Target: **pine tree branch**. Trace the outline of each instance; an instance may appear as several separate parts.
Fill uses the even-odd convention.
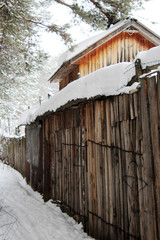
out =
[[[53,0],[56,2],[69,8],[72,9],[72,6],[60,0]]]
[[[108,16],[106,16],[106,13],[100,5],[100,4],[96,2],[93,0],[88,0],[97,8],[98,8],[103,15],[108,18]]]
[[[41,22],[29,19],[22,18],[27,22],[29,22],[35,24],[40,25],[48,29],[49,31],[54,32],[60,36],[61,36],[62,39],[67,43],[71,43],[72,41],[70,34],[66,33],[66,28],[62,26],[62,27],[55,24],[49,25],[47,25]]]
[[[107,12],[103,10],[103,9],[99,3],[93,0],[88,0],[98,9],[99,9],[100,12],[107,18],[109,23],[108,26],[113,23],[115,22],[115,18],[113,17],[113,13],[109,10],[107,10]]]
[[[24,21],[26,22],[35,24],[40,25],[44,27],[48,28],[48,25],[45,24],[41,22],[29,19],[27,19],[23,17]]]
[[[0,9],[2,9],[5,5],[5,4],[4,2],[1,6],[0,4]]]

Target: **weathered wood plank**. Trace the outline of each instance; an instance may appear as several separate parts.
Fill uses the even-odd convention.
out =
[[[144,233],[144,239],[156,239],[156,235],[155,226],[156,226],[155,219],[155,210],[154,208],[155,204],[154,200],[153,179],[153,168],[152,161],[151,144],[150,140],[151,138],[150,133],[149,118],[147,101],[146,88],[146,84],[147,84],[146,80],[142,79],[141,82],[141,103],[142,125],[143,148],[143,156],[144,160],[143,169],[143,181],[146,185],[145,184],[145,188],[143,188],[144,200],[144,221],[143,226],[145,230]],[[151,226],[149,230],[147,226]]]
[[[92,143],[89,141],[88,141],[87,154],[87,159],[88,183],[88,220],[89,218],[88,225],[88,230],[89,234],[95,233],[94,232],[93,219],[93,215],[91,214],[93,211],[93,196],[92,192],[93,188],[93,184],[95,184],[93,181],[92,176],[93,178],[92,169]],[[90,140],[93,141],[94,139],[94,115],[93,111],[94,107],[93,102],[89,102],[86,106],[86,120],[87,136],[87,140]]]
[[[153,157],[152,162],[153,174],[154,194],[155,204],[154,209],[156,216],[156,221],[155,225],[157,233],[156,238],[158,239],[160,236],[159,234],[160,218],[159,214],[160,210],[160,163],[160,152],[159,145],[160,147],[159,136],[159,132],[158,125],[159,127],[158,110],[158,105],[157,98],[158,100],[157,91],[157,80],[155,76],[153,77],[152,77],[147,80],[148,90],[149,111],[150,121],[151,140],[152,144],[152,151]]]

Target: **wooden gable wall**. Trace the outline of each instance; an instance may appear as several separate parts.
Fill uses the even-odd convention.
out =
[[[81,77],[84,76],[101,68],[107,66],[121,62],[132,62],[137,54],[138,52],[148,50],[153,47],[155,46],[155,45],[136,32],[127,32],[127,31],[119,34],[115,37],[92,51],[84,56],[74,63],[77,67],[63,79],[60,83],[60,89],[64,88],[67,84],[74,80],[78,78],[78,73],[79,71]]]

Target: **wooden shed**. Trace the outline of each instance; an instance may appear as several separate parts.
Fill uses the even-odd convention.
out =
[[[138,21],[134,19],[128,19],[119,22],[111,27],[107,30],[80,43],[79,45],[75,46],[74,50],[66,52],[60,57],[59,62],[59,66],[50,79],[51,82],[60,82],[60,89],[64,88],[67,84],[75,80],[80,77],[84,76],[100,68],[121,62],[132,62],[137,54],[141,51],[149,50],[151,48],[160,45],[160,39],[158,35],[157,35],[145,26]]]

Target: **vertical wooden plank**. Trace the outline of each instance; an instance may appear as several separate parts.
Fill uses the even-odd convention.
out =
[[[134,111],[135,117],[138,117],[139,106],[138,103],[138,96],[136,95],[138,95],[136,91],[133,95],[133,99]]]
[[[107,66],[109,66],[112,62],[111,63],[112,57],[112,52],[111,41],[108,42],[107,51]]]
[[[115,96],[114,99],[114,113],[115,119],[115,123],[118,122],[119,122],[119,106],[118,102],[119,100],[119,96]]]
[[[91,53],[92,59],[92,71],[93,73],[96,69],[96,50],[95,50]]]
[[[66,150],[67,148],[66,155],[66,159],[65,174],[66,190],[65,189],[66,193],[66,205],[69,206],[69,200],[70,184],[70,170],[69,172],[70,166],[70,150],[71,146],[70,143],[71,145],[70,138],[70,129],[67,129],[67,143],[66,148],[67,146]]]
[[[100,68],[104,67],[103,58],[103,45],[99,47],[99,68]]]
[[[88,53],[85,57],[84,55],[84,73],[85,75],[89,74],[89,65],[88,67],[89,58]]]
[[[134,225],[133,219],[134,213],[132,210],[132,194],[134,194],[132,186],[133,182],[134,175],[133,177],[131,174],[131,168],[130,164],[131,164],[133,160],[132,159],[132,153],[128,152],[127,151],[132,151],[131,145],[130,126],[130,121],[126,121],[125,123],[124,134],[124,138],[125,148],[124,148],[126,151],[125,153],[126,157],[126,170],[124,178],[124,182],[126,185],[127,202],[128,214],[128,225],[127,223],[128,228],[126,229],[126,233],[128,233],[134,235],[134,234],[132,231],[133,223]]]
[[[113,56],[114,56],[113,63],[114,64],[115,64],[119,61],[117,61],[118,54],[117,56],[118,48],[118,37],[116,36],[113,42],[113,45],[112,46],[114,51]]]
[[[141,81],[141,103],[142,125],[143,146],[143,156],[144,160],[143,175],[143,180],[145,184],[146,182],[145,188],[143,188],[144,200],[144,220],[145,218],[144,225],[144,230],[145,228],[144,234],[144,238],[147,239],[156,239],[156,233],[155,228],[156,224],[155,219],[155,213],[154,208],[155,204],[154,200],[153,179],[153,169],[152,162],[151,149],[151,145],[150,138],[151,140],[150,131],[149,121],[148,108],[146,92],[146,82],[143,78]],[[147,226],[151,226],[149,230]]]
[[[104,176],[102,168],[102,166],[104,162],[104,153],[103,149],[104,139],[105,134],[104,133],[104,123],[105,125],[104,116],[104,101],[97,101],[95,105],[95,127],[97,124],[97,127],[95,133],[95,138],[97,143],[99,143],[99,144],[96,149],[97,149],[98,152],[96,154],[96,163],[97,181],[97,195],[98,211],[98,215],[101,219],[98,220],[98,230],[100,233],[99,237],[102,238],[104,233],[103,230],[103,222],[100,220],[103,219],[104,206],[103,205],[104,200],[103,187],[102,189],[103,184],[103,180]],[[102,142],[102,146],[101,144]]]
[[[82,157],[82,140],[81,136],[82,138],[81,134],[82,135],[81,131],[81,127],[78,127],[78,140],[79,156],[79,165],[78,169],[79,171],[78,176],[79,180],[78,185],[79,183],[79,212],[82,217],[83,211],[83,197],[82,194],[83,196],[82,188],[83,180],[82,176],[83,178],[82,170],[83,172]]]
[[[132,58],[134,59],[135,58],[137,54],[137,50],[136,46],[137,46],[136,38],[136,34],[133,34],[132,41],[133,46],[132,47]]]
[[[117,63],[121,62],[120,61],[121,55],[121,35],[119,34],[117,38],[117,42],[118,40],[117,45]]]
[[[103,49],[103,55],[104,67],[107,66],[107,53],[108,55],[107,50],[107,43],[105,43]]]
[[[153,180],[155,185],[154,188],[155,207],[154,209],[156,216],[156,232],[157,230],[156,236],[158,240],[160,237],[159,233],[160,221],[160,214],[159,216],[160,208],[160,173],[159,175],[160,169],[160,153],[159,148],[160,144],[159,139],[159,127],[158,110],[158,106],[157,97],[158,99],[157,92],[157,80],[155,76],[147,79],[148,91],[149,108],[150,122],[151,133],[152,151],[153,157],[152,161],[153,173]]]
[[[146,186],[145,187],[145,182],[143,182],[143,165],[144,163],[143,156],[137,154],[136,157],[137,170],[138,188],[138,192],[139,216],[140,237],[141,239],[145,239],[144,226],[144,220],[145,222],[144,215],[144,197],[143,190]],[[140,113],[136,119],[136,144],[135,149],[137,153],[139,153],[143,152],[142,145],[142,117]],[[140,93],[139,91],[138,98],[139,100],[137,101],[140,101]]]
[[[92,71],[92,54],[90,52],[88,55],[88,73],[90,74]]]
[[[87,165],[86,152],[87,147],[86,144],[86,133],[85,128],[82,127],[81,130],[81,144],[83,147],[81,148],[82,154],[81,152],[82,160],[82,171],[81,175],[82,181],[82,187],[81,185],[82,189],[82,214],[84,217],[83,222],[85,232],[86,230],[86,226],[87,228],[86,224],[87,214],[87,192],[88,194],[87,189],[87,172],[86,163]]]
[[[111,150],[111,154],[110,165],[112,173],[112,179],[110,180],[112,184],[111,186],[112,192],[111,191],[112,196],[112,200],[113,208],[111,212],[112,220],[111,224],[113,225],[112,228],[113,239],[117,239],[117,227],[116,229],[117,223],[117,213],[116,202],[117,198],[116,185],[116,154],[116,128],[118,120],[118,115],[116,114],[117,108],[117,97],[114,102],[114,110],[115,114],[113,115],[115,116],[114,120],[114,124],[111,128],[111,146],[112,146]]]
[[[131,160],[129,164],[128,175],[129,173],[129,184],[130,190],[131,204],[130,202],[131,210],[131,220],[129,232],[137,238],[140,238],[140,230],[139,211],[139,200],[138,183],[139,179],[138,178],[137,172],[139,169],[137,163],[136,154],[137,156],[136,150],[135,152],[136,146],[136,121],[135,119],[131,121],[130,122],[130,132],[131,138],[130,136],[131,142],[131,146],[132,156]],[[139,150],[138,154],[140,152]]]
[[[65,155],[65,145],[62,143],[65,143],[64,135],[64,131],[66,130],[62,129],[61,131],[57,131],[57,138],[58,148],[60,151],[59,150],[58,161],[58,172],[59,186],[56,186],[60,188],[57,189],[59,193],[59,198],[62,203],[63,203],[64,198],[63,194],[64,190],[63,179],[64,181],[64,174],[63,167],[64,169],[64,164],[63,160]]]
[[[114,219],[113,214],[114,210],[113,197],[113,179],[112,160],[112,148],[107,148],[107,160],[108,168],[106,174],[107,174],[108,188],[108,213],[107,211],[108,219],[108,236],[112,239],[114,239],[114,227],[111,225],[114,224]],[[112,99],[108,102],[107,103],[106,114],[107,120],[106,118],[107,132],[107,144],[108,146],[112,146],[112,128],[115,123],[113,103],[112,104]]]
[[[100,67],[99,56],[99,48],[97,48],[95,49],[96,53],[96,69],[97,71]]]
[[[130,118],[131,120],[134,119],[135,115],[134,114],[134,107],[133,100],[133,96],[131,93],[129,96],[129,100],[130,114]]]
[[[58,145],[58,132],[56,132],[55,137],[55,161],[56,161],[55,163],[56,167],[55,165],[56,169],[56,200],[61,200],[59,201],[63,200],[61,198],[61,186],[60,182],[61,182],[60,176],[60,172],[61,172],[59,168],[59,164],[60,166],[62,162],[62,159],[61,162],[59,162],[61,157],[61,141]],[[59,145],[60,143],[60,147],[59,149]]]
[[[125,60],[124,51],[125,53],[124,44],[124,34],[122,31],[121,36],[121,58],[120,62],[124,62]]]
[[[109,172],[109,161],[111,154],[111,149],[109,148],[105,148],[105,153],[104,166],[105,184],[105,207],[104,220],[106,223],[104,227],[104,235],[105,239],[109,238],[110,236],[109,231],[110,233],[110,227],[107,223],[111,222],[110,221],[110,209],[111,211],[110,204],[110,197],[111,199],[110,191],[110,187],[109,174],[112,174],[110,173]],[[106,99],[105,104],[105,118],[106,122],[105,137],[106,141],[105,144],[111,146],[110,133],[110,100],[108,99]]]
[[[75,165],[76,181],[76,211],[79,212],[80,202],[80,193],[79,178],[79,170],[80,166],[79,168],[80,162],[79,149],[78,144],[79,146],[79,130],[77,127],[75,130],[76,135],[75,133],[76,152],[76,158],[75,158],[76,160]]]
[[[121,146],[120,129],[120,123],[118,123],[116,127],[116,132],[115,147],[117,147],[117,149],[115,149],[115,175],[116,179],[115,183],[116,183],[115,187],[116,195],[116,217],[117,235],[117,239],[123,239],[123,233],[118,229],[124,229],[123,222],[123,198],[122,181],[122,167],[121,150],[119,149],[123,148]],[[122,105],[122,102],[121,103]]]
[[[123,97],[121,94],[119,97],[118,95],[118,99],[119,105],[118,103],[119,113],[119,121],[122,121],[124,118],[124,110],[125,106],[123,104]]]
[[[127,32],[125,34],[125,41],[126,55],[126,60],[124,61],[128,62],[130,57],[129,54],[130,52],[129,47],[130,49],[129,44],[129,36]]]
[[[89,141],[88,141],[87,156],[87,161],[88,179],[88,212],[89,216],[88,217],[89,221],[88,226],[89,234],[93,236],[94,238],[94,232],[93,219],[93,215],[91,214],[93,211],[93,203],[94,205],[92,190],[93,192],[93,186],[95,186],[95,182],[93,178],[92,169],[93,154],[92,151],[93,151],[92,147],[92,143]],[[94,107],[93,102],[89,102],[86,106],[86,118],[87,136],[88,140],[91,140],[91,141],[94,140],[94,111]]]
[[[121,152],[121,157],[122,161],[121,165],[122,179],[122,193],[123,195],[122,200],[123,218],[121,219],[122,221],[123,231],[122,236],[122,240],[124,237],[124,239],[126,238],[126,234],[124,234],[128,232],[128,200],[128,196],[127,187],[125,180],[126,172],[126,164],[127,158],[126,160],[126,155],[125,151],[122,151]],[[121,144],[121,148],[124,150],[125,150],[125,145],[126,147],[125,140],[125,135],[126,121],[122,121],[121,123],[120,121],[120,126]]]
[[[71,206],[73,210],[75,207],[75,187],[76,189],[75,182],[75,173],[74,169],[75,159],[75,145],[74,147],[75,141],[75,128],[72,128],[72,134],[71,141],[73,145],[71,149],[72,149],[71,154],[71,173],[72,189],[72,193]]]
[[[84,64],[83,57],[80,61],[79,68],[80,75],[82,78],[85,74],[84,69]]]

